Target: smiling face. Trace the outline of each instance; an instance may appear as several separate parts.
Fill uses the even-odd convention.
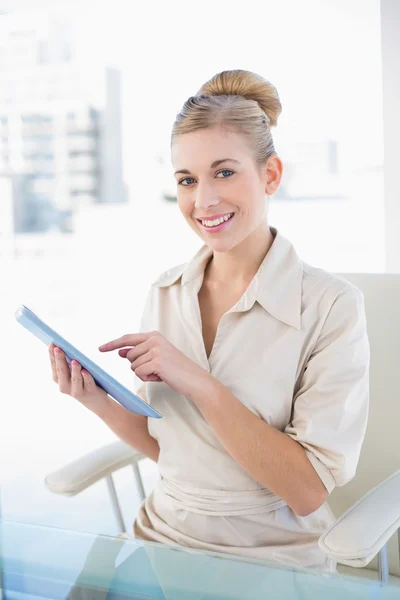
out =
[[[278,189],[283,165],[277,156],[271,156],[263,167],[257,164],[243,134],[218,127],[214,127],[176,136],[172,146],[172,160],[177,186],[178,205],[187,222],[209,247],[218,252],[226,252],[237,246],[266,225],[266,194],[273,194]]]

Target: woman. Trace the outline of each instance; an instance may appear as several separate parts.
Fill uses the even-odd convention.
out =
[[[164,416],[156,421],[129,412],[109,398],[75,362],[71,374],[62,352],[50,347],[53,375],[61,390],[80,400],[101,419],[123,440],[158,463],[161,478],[152,494],[142,504],[134,526],[135,535],[142,539],[228,553],[305,567],[327,569],[327,561],[318,545],[318,538],[333,520],[326,502],[333,487],[343,485],[354,476],[367,422],[369,352],[362,293],[344,279],[301,262],[289,241],[267,223],[267,197],[277,192],[282,176],[282,162],[275,152],[270,129],[275,126],[282,107],[274,87],[256,74],[245,71],[225,71],[215,76],[186,102],[173,127],[171,146],[179,206],[187,222],[205,243],[191,261],[165,272],[151,287],[142,319],[141,333],[128,334],[98,348],[102,351],[119,350],[141,382],[140,394]]]

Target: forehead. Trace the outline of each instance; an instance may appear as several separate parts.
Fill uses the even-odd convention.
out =
[[[209,168],[212,162],[227,157],[235,159],[243,163],[250,161],[251,157],[249,149],[243,134],[225,129],[219,128],[208,128],[189,133],[179,135],[174,138],[171,150],[171,157],[174,168],[179,169],[201,168],[202,167]]]

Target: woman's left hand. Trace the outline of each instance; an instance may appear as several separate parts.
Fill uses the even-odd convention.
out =
[[[202,385],[202,380],[210,376],[208,372],[190,359],[157,331],[145,333],[128,334],[100,346],[99,351],[106,352],[119,349],[119,356],[126,358],[131,362],[131,368],[140,379],[145,382],[164,382],[178,393],[188,397]]]

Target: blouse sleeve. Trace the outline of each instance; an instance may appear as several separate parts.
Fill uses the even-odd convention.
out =
[[[341,487],[354,477],[366,429],[369,400],[369,365],[370,355],[364,307],[364,298],[361,291],[352,287],[341,292],[332,305],[312,354],[309,359],[298,390],[294,397],[291,421],[284,431],[305,448],[307,456],[330,494],[336,485]]]

